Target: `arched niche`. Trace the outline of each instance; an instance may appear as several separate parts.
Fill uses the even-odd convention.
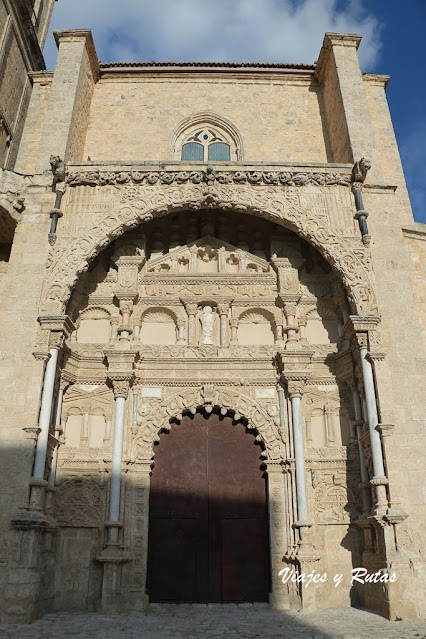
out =
[[[273,326],[274,318],[273,314],[262,309],[254,308],[244,311],[239,317],[238,334],[238,341],[239,345],[273,345],[275,340],[274,337],[274,328]]]
[[[83,344],[107,344],[111,336],[111,320],[110,313],[102,308],[92,307],[84,310],[80,315],[77,324],[77,342]]]
[[[314,345],[329,344],[337,344],[340,338],[339,331],[339,320],[334,312],[326,308],[316,308],[311,310],[305,315],[306,323],[306,338],[309,343]]]
[[[145,310],[142,315],[141,320],[140,340],[142,344],[171,345],[176,344],[177,335],[176,334],[176,316],[173,312],[166,308],[158,307],[153,307]]]

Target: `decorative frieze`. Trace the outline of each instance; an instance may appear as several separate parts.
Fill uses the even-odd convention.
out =
[[[217,171],[213,170],[208,172],[203,170],[189,171],[169,171],[117,170],[113,171],[103,170],[81,170],[68,172],[66,182],[70,187],[83,186],[97,186],[134,184],[138,185],[153,186],[157,184],[170,185],[213,183],[226,184],[238,184],[290,186],[296,186],[301,187],[309,185],[320,186],[351,186],[351,177],[350,173],[287,171],[249,171],[243,170]]]

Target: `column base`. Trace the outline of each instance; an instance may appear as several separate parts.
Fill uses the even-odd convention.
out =
[[[40,529],[55,528],[55,522],[39,508],[33,508],[30,506],[20,506],[11,521],[12,526],[17,530]]]
[[[99,610],[106,613],[115,613],[129,610],[130,602],[123,600],[123,593],[120,592],[121,588],[121,573],[123,564],[131,561],[132,557],[130,552],[118,546],[109,545],[96,557],[97,561],[103,565],[102,593]]]

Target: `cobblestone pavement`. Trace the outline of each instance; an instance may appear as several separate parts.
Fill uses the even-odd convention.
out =
[[[0,638],[5,639],[60,639],[69,637],[73,639],[200,639],[353,639],[426,639],[426,620],[406,621],[388,621],[377,615],[353,608],[326,610],[313,613],[276,612],[260,605],[158,605],[151,605],[146,612],[135,612],[112,615],[74,612],[49,614],[30,625],[0,625]]]

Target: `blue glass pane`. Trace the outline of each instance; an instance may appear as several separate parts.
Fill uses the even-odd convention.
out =
[[[230,161],[230,146],[222,142],[217,142],[212,144],[208,148],[208,159],[215,161]]]
[[[193,161],[204,161],[204,149],[202,145],[194,142],[183,144],[182,149],[182,160]]]

